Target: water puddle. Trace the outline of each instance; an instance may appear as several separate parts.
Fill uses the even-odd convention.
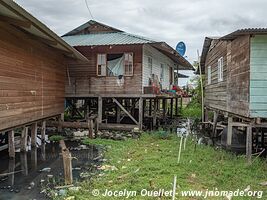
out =
[[[64,176],[63,163],[61,154],[61,150],[58,143],[51,143],[51,142],[39,146],[38,148],[33,148],[29,151],[25,153],[20,152],[16,153],[15,159],[9,159],[7,151],[0,152],[1,161],[0,168],[0,199],[18,200],[43,199],[47,199],[47,193],[49,193],[49,188],[54,188],[54,186],[64,185]],[[92,176],[92,174],[96,173],[96,166],[99,161],[95,159],[100,154],[98,149],[94,146],[87,146],[83,145],[78,141],[65,141],[66,145],[74,158],[72,161],[74,186],[75,183],[84,179],[89,180]]]

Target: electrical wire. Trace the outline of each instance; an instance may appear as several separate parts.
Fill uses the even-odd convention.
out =
[[[85,0],[85,3],[88,10],[89,14],[92,19],[94,19],[94,18],[90,9],[88,5],[88,4],[87,0]]]

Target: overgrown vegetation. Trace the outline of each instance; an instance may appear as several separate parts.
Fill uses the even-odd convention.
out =
[[[186,107],[182,109],[182,116],[186,118],[190,118],[201,119],[201,101],[202,96],[201,95],[201,91],[200,76],[194,76],[190,81],[194,87],[194,88],[189,91],[189,92],[192,96],[192,100],[191,101]]]
[[[105,154],[107,161],[103,162],[103,166],[112,166],[114,170],[109,170],[101,171],[99,176],[91,182],[83,182],[79,191],[67,194],[76,199],[126,199],[121,197],[104,197],[100,195],[96,197],[92,195],[93,189],[98,189],[101,194],[107,189],[112,191],[125,189],[139,192],[143,189],[154,190],[163,189],[171,191],[174,175],[177,175],[177,191],[179,195],[182,190],[197,190],[206,191],[207,189],[212,190],[216,188],[219,190],[228,190],[233,191],[238,189],[243,190],[249,186],[251,191],[266,191],[263,195],[262,199],[267,199],[266,187],[259,184],[267,180],[267,169],[265,161],[256,158],[251,166],[246,165],[245,156],[236,156],[208,146],[195,146],[195,142],[191,139],[187,141],[186,150],[183,150],[181,157],[181,162],[177,165],[177,159],[179,144],[179,139],[173,135],[167,140],[163,140],[150,134],[143,134],[140,140],[117,141],[100,139],[90,140],[85,140],[84,143],[105,146],[107,150]],[[180,197],[178,194],[176,199],[204,199],[197,197]],[[139,197],[132,197],[129,199],[155,199],[157,198]],[[236,199],[250,199],[252,198],[238,197]],[[223,199],[221,198],[207,198],[210,199]],[[170,197],[162,199],[170,199]]]
[[[61,140],[64,140],[64,137],[60,135],[53,135],[49,137],[49,140],[55,142],[57,142]]]

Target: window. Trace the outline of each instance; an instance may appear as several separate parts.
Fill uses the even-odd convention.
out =
[[[164,65],[162,63],[161,65],[160,78],[161,81],[163,81],[164,77]]]
[[[208,85],[211,84],[211,66],[208,66]]]
[[[127,76],[132,76],[133,74],[133,53],[125,53],[124,56],[124,75]]]
[[[106,70],[107,72],[106,65],[107,67],[106,62],[107,64],[106,54],[98,54],[97,57],[97,76],[106,76]]]
[[[224,81],[223,80],[223,57],[222,57],[218,59],[218,82]]]
[[[148,66],[150,74],[151,76],[153,74],[152,71],[153,73],[152,68],[152,58],[150,57],[148,57]]]
[[[114,76],[119,76],[124,75],[124,53],[118,53],[114,54],[107,54],[107,76],[113,77]]]

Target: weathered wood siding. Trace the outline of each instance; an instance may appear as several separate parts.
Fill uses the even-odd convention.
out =
[[[29,36],[6,24],[0,24],[0,130],[6,129],[12,127],[40,119],[50,117],[64,112],[64,102],[65,68],[64,58],[62,54],[36,40],[31,39]]]
[[[205,105],[209,107],[221,110],[226,110],[227,108],[227,41],[221,41],[213,40],[214,43],[211,46],[206,58],[205,67],[205,73],[207,76],[208,72],[208,66],[211,66],[211,84],[208,84],[208,79],[206,76],[205,83]],[[218,82],[218,59],[223,56],[223,80],[222,82]]]
[[[267,37],[266,35],[262,36],[258,35],[251,38],[251,49],[250,47],[251,52],[250,67],[251,65],[250,82],[250,113],[251,117],[262,117],[266,118],[267,116]]]
[[[242,116],[249,117],[249,86],[250,52],[250,36],[241,36],[232,41],[228,43],[227,48],[227,66],[228,70],[227,75],[227,111]]]
[[[68,63],[69,79],[66,83],[66,96],[69,97],[77,96],[81,97],[81,96],[85,97],[91,94],[95,95],[102,94],[142,94],[142,45],[115,45],[113,46],[104,46],[90,47],[86,46],[82,47],[74,47],[81,53],[89,59],[89,63],[80,63],[76,62]],[[97,55],[102,53],[109,54],[124,53],[131,52],[133,53],[134,61],[133,76],[124,76],[124,84],[121,86],[118,85],[116,76],[110,77],[106,76],[102,77],[96,75],[97,59]]]
[[[151,73],[150,69],[148,65],[148,58],[151,57],[152,59],[152,73],[158,76],[159,80],[160,78],[161,68],[161,64],[165,65],[164,66],[164,77],[162,83],[162,88],[165,89],[170,89],[170,67],[174,68],[175,63],[169,58],[156,49],[149,45],[144,45],[143,48],[143,71],[142,86],[148,86],[149,84],[149,79],[151,76],[150,72]]]
[[[249,117],[249,75],[250,61],[249,57],[250,53],[250,36],[242,36],[237,38],[232,41],[221,40],[213,40],[209,51],[206,59],[205,68],[205,74],[208,75],[208,66],[211,66],[211,84],[209,84],[206,76],[205,85],[205,105],[209,107],[246,117]],[[218,83],[218,59],[223,56],[223,81]]]

